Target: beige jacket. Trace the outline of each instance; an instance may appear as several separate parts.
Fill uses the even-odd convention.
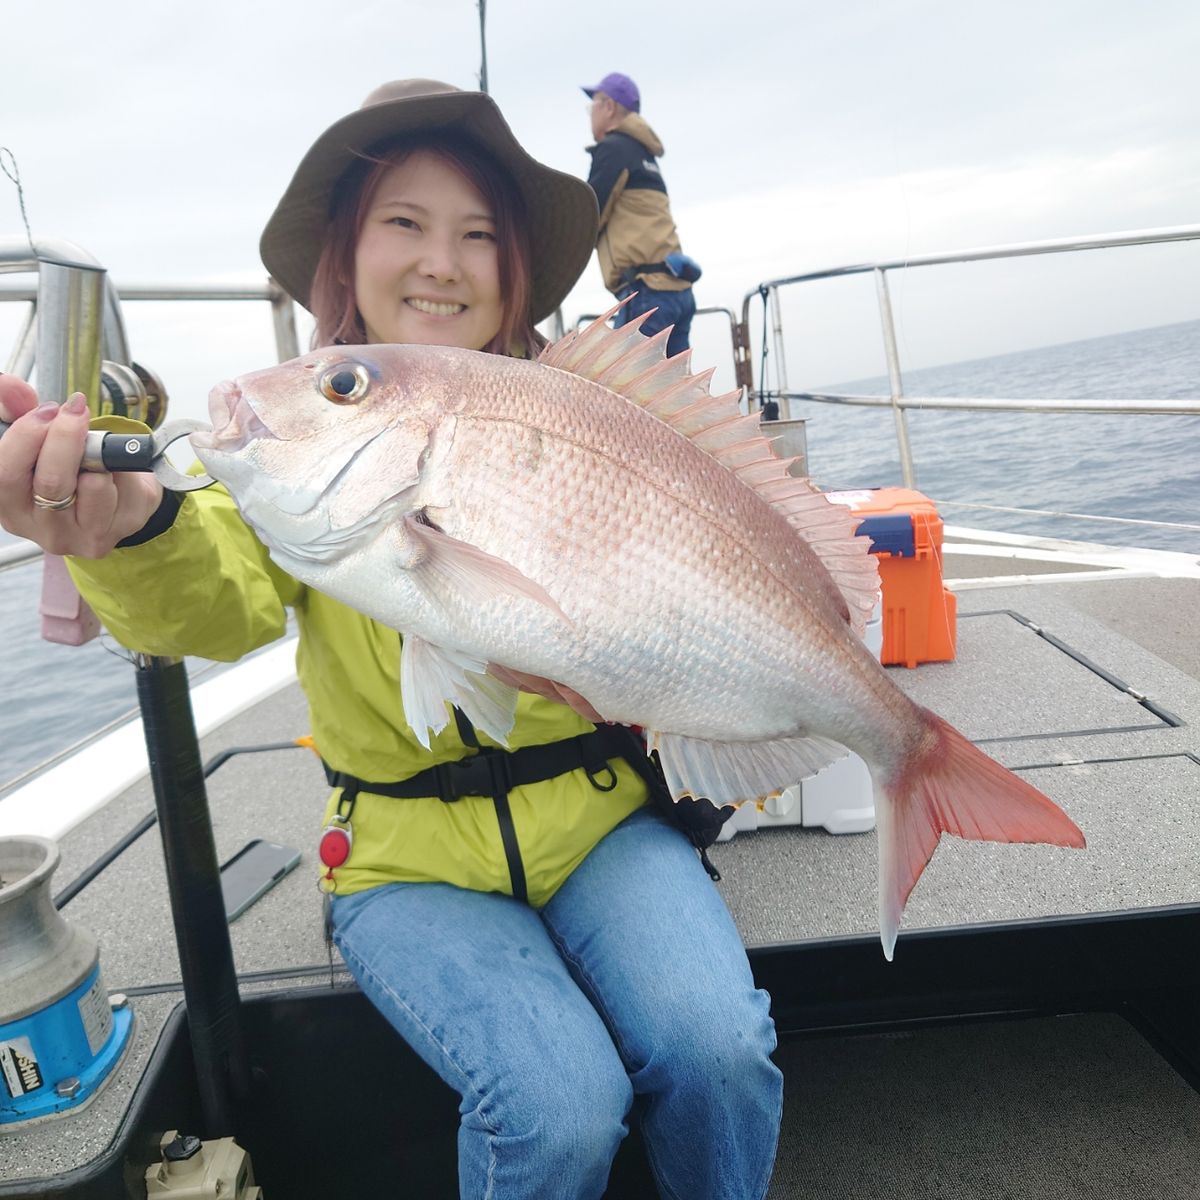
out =
[[[606,288],[615,293],[624,285],[623,271],[639,264],[660,262],[669,254],[682,249],[657,158],[664,153],[661,141],[641,115],[631,113],[596,145],[588,148],[593,160],[588,182],[596,193],[601,215],[597,249]],[[649,287],[664,291],[682,291],[692,284],[665,272],[636,274]]]

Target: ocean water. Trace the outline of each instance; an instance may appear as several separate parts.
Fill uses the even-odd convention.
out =
[[[908,425],[917,488],[938,502],[943,519],[950,523],[1200,554],[1200,532],[990,512],[955,506],[955,502],[1200,525],[1200,416],[1160,416],[1136,414],[1059,414],[909,410]],[[903,391],[910,396],[1143,400],[1200,399],[1200,320],[906,372]],[[797,402],[791,416],[805,418],[810,474],[825,488],[866,487],[903,481],[890,410]],[[887,377],[841,383],[822,390],[879,395],[889,393]]]
[[[1200,417],[917,411],[908,416],[918,487],[938,502],[944,519],[953,523],[1200,554],[1200,532],[1014,515],[953,506],[958,501],[1200,525]],[[99,730],[136,712],[134,670],[107,637],[77,648],[41,642],[37,610],[41,563],[0,572],[0,607],[6,634],[0,665],[0,787]],[[1025,398],[1200,399],[1200,320],[905,373],[906,394]],[[792,416],[806,418],[810,473],[826,489],[901,484],[892,415],[887,410],[798,404]],[[834,384],[823,390],[884,395],[886,378]],[[220,667],[196,660],[187,664],[193,680]]]

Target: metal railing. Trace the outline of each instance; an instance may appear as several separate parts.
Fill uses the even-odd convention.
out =
[[[132,301],[246,301],[267,302],[271,305],[277,355],[280,363],[301,354],[296,327],[294,301],[272,279],[260,284],[201,283],[184,285],[123,285],[118,288],[109,283],[106,288],[106,304],[119,319],[119,304]],[[28,301],[30,308],[10,356],[7,373],[28,377],[33,366],[37,324],[38,288],[35,284],[0,282],[0,302]],[[6,253],[12,254],[17,245],[0,240],[0,273],[35,270],[36,262],[30,258],[28,247],[24,247],[24,260],[15,255],[10,259]]]
[[[37,364],[42,396],[61,400],[77,389],[96,397],[101,360],[127,364],[131,361],[120,304],[133,301],[249,301],[270,303],[278,361],[283,362],[300,355],[293,299],[271,279],[259,284],[204,283],[181,285],[113,285],[102,266],[82,248],[56,239],[38,239],[33,245],[17,239],[0,239],[0,276],[36,272],[36,282],[0,280],[0,302],[25,302],[29,305],[4,368],[6,373],[28,379]],[[0,572],[32,562],[43,553],[33,542],[0,547]],[[38,352],[39,316],[44,327],[75,329],[67,351]]]
[[[744,296],[740,322],[730,309],[718,306],[697,309],[696,317],[722,315],[728,321],[734,376],[747,409],[752,395],[781,403],[781,415],[788,418],[793,400],[889,409],[893,412],[902,473],[906,486],[915,486],[915,474],[906,416],[909,408],[1074,413],[1137,413],[1167,415],[1199,415],[1200,400],[978,398],[905,395],[888,285],[888,272],[925,267],[1128,246],[1200,240],[1200,224],[1106,235],[1011,244],[833,267],[766,281]],[[864,274],[874,275],[890,388],[888,395],[862,395],[791,390],[788,386],[780,292],[785,287],[827,279]],[[36,270],[39,260],[48,279],[47,263],[89,268],[105,280],[102,300],[91,299],[103,309],[102,331],[105,357],[119,361],[129,359],[119,305],[125,301],[257,301],[271,304],[278,361],[296,357],[300,352],[293,300],[271,280],[256,284],[124,285],[117,290],[88,255],[68,243],[38,241],[36,258],[27,244],[0,238],[0,274]],[[27,301],[31,305],[5,370],[27,378],[33,366],[37,329],[38,286],[0,280],[0,301]],[[750,334],[750,306],[756,297],[762,299],[771,338],[776,387],[769,391],[762,380],[755,386]],[[21,547],[0,551],[0,571],[28,560],[38,552]],[[558,312],[555,333],[563,332],[562,312]],[[577,319],[576,327],[600,314],[587,314]]]
[[[734,336],[738,383],[748,394],[755,391],[749,339],[749,310],[754,298],[764,300],[764,322],[770,326],[777,387],[768,392],[760,379],[759,398],[779,400],[784,415],[789,415],[791,401],[801,401],[892,408],[905,486],[916,486],[906,415],[907,408],[1089,413],[1151,413],[1161,415],[1200,415],[1200,399],[1163,401],[1135,399],[1028,399],[910,396],[905,394],[887,278],[888,272],[921,267],[1200,239],[1200,224],[1107,235],[1029,242],[833,267],[765,282],[744,297],[740,333]],[[874,275],[890,388],[889,395],[856,395],[791,391],[787,386],[782,317],[779,294],[784,287],[827,279],[864,274]]]
[[[723,315],[728,321],[735,378],[737,377],[738,366],[744,347],[743,343],[745,322],[739,323],[733,311],[729,308],[718,306],[709,306],[695,309],[694,319],[713,315]],[[598,319],[602,313],[581,314],[576,320],[573,327],[577,329]]]

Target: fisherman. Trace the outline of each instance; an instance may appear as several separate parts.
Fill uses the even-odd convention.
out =
[[[286,608],[295,610],[299,634],[297,673],[308,700],[314,737],[333,783],[320,854],[334,940],[363,991],[423,1059],[460,1095],[459,1178],[462,1197],[599,1197],[637,1098],[649,1161],[663,1196],[762,1198],[771,1174],[783,1098],[767,995],[756,988],[734,923],[687,836],[650,802],[662,788],[630,731],[594,725],[565,704],[523,692],[506,752],[459,714],[426,750],[405,719],[399,672],[402,639],[393,631],[292,578],[274,564],[222,487],[182,494],[164,490],[149,474],[79,474],[88,414],[84,396],[39,407],[31,386],[0,376],[0,419],[16,422],[0,442],[0,525],[68,559],[80,590],[119,642],[145,653],[233,660],[285,634]],[[426,80],[386,83],[319,137],[303,159],[262,235],[266,269],[317,319],[313,346],[395,342],[444,345],[528,358],[544,344],[533,324],[555,312],[585,266],[596,238],[597,208],[589,187],[528,157],[489,96]]]
[[[596,84],[582,89],[591,100],[589,116],[595,144],[587,149],[592,158],[588,182],[596,194],[601,216],[596,248],[606,288],[625,304],[614,319],[618,326],[644,313],[650,313],[640,328],[648,336],[671,327],[666,350],[669,357],[688,349],[690,328],[696,309],[692,284],[701,277],[699,265],[682,251],[658,159],[664,152],[659,137],[640,114],[641,100],[638,86],[626,75],[613,72]]]

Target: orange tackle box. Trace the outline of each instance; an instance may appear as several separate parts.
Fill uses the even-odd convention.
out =
[[[897,487],[827,493],[829,500],[846,504],[864,519],[856,532],[872,539],[872,552],[877,556],[882,590],[883,613],[881,661],[885,664],[912,667],[922,662],[953,661],[956,650],[956,596],[943,585],[942,572],[943,523],[933,502],[918,491]]]

